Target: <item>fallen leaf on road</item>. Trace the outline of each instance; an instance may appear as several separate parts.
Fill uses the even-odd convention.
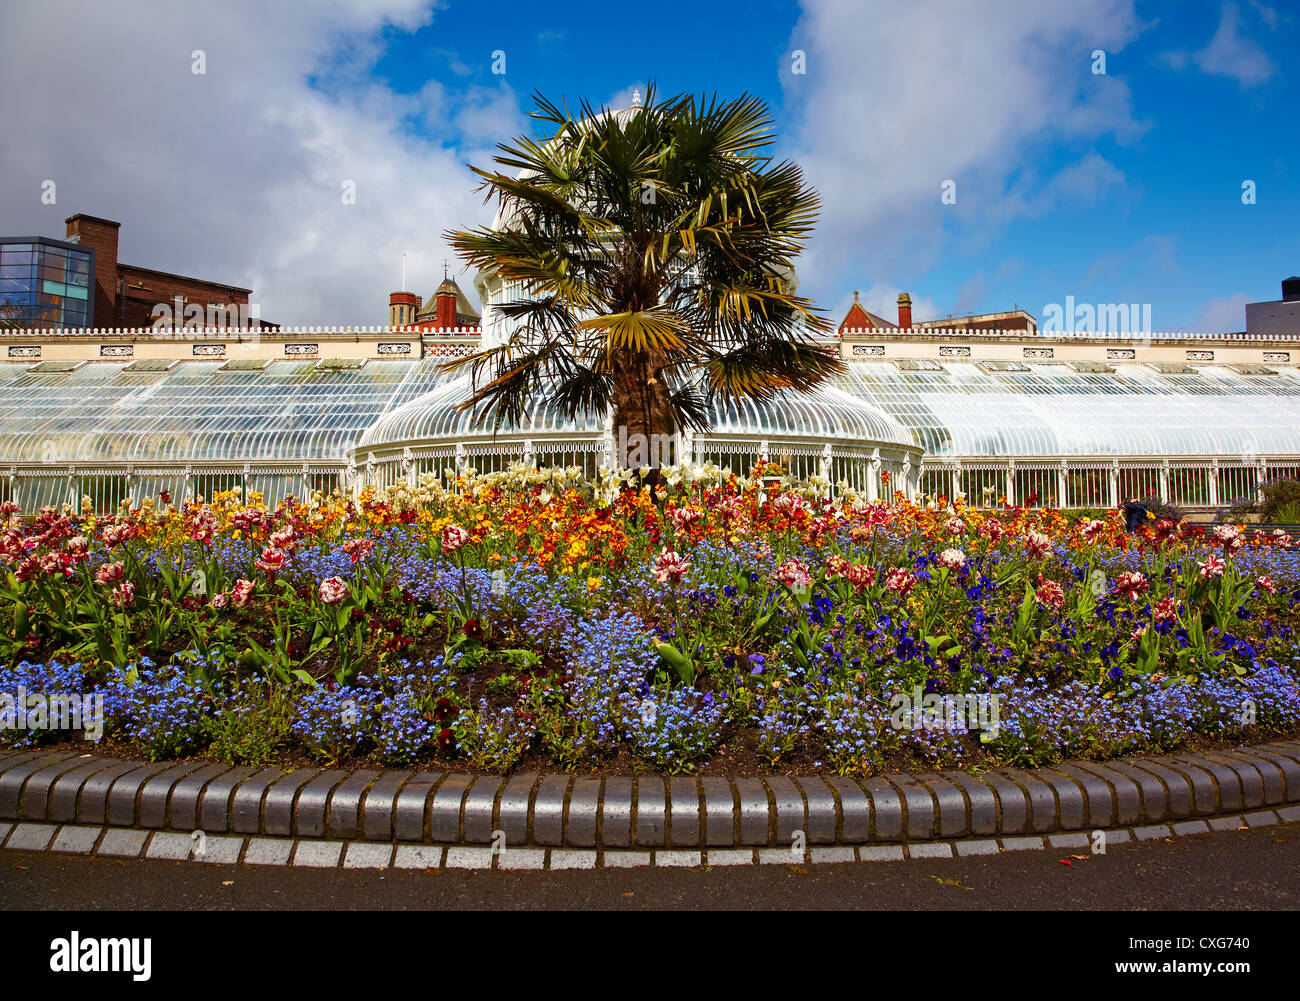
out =
[[[621,895],[624,897],[630,898],[635,896],[635,892],[626,892]]]
[[[1076,855],[1078,854],[1069,856],[1073,859],[1078,860],[1087,860],[1092,857],[1089,855]]]
[[[222,885],[224,886],[228,886],[233,885],[233,880],[231,881],[223,881]]]
[[[1059,862],[1069,867],[1073,868],[1073,863],[1070,859],[1062,858]]]
[[[964,885],[960,881],[948,878],[932,875],[931,878],[945,885],[953,886],[967,890],[973,890],[973,888]]]

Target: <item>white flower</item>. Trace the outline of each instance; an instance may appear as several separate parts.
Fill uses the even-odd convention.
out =
[[[941,566],[950,569],[961,569],[965,564],[966,560],[966,556],[963,551],[956,549],[946,549],[940,555],[938,561]]]

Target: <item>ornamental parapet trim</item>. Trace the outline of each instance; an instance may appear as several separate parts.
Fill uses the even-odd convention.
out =
[[[837,332],[838,339],[845,341],[865,340],[878,341],[883,338],[898,341],[986,341],[1009,340],[1031,343],[1049,343],[1055,341],[1110,343],[1121,342],[1143,345],[1154,342],[1176,346],[1183,342],[1213,342],[1227,346],[1241,344],[1256,345],[1265,343],[1300,344],[1300,334],[1236,334],[1178,331],[1156,332],[1130,331],[1041,330],[1033,332],[1022,329],[999,329],[981,330],[957,327],[953,328],[921,328],[846,328]]]
[[[1218,455],[1184,456],[1120,456],[1090,457],[1054,456],[955,457],[927,455],[921,461],[927,471],[951,470],[957,467],[964,470],[1013,468],[1018,469],[1110,469],[1114,467],[1151,469],[1165,467],[1172,469],[1190,468],[1205,469],[1217,467],[1253,469],[1265,466],[1274,469],[1293,471],[1300,467],[1300,455],[1274,455],[1239,457]]]

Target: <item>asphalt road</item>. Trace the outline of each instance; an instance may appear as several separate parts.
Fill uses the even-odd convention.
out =
[[[249,988],[373,995],[378,984],[425,983],[445,991],[568,990],[603,986],[662,991],[665,985],[732,988],[747,982],[778,994],[852,983],[860,993],[904,980],[919,986],[959,983],[984,992],[1000,984],[1056,991],[1118,983],[1130,990],[1178,990],[1191,978],[1239,992],[1253,978],[1273,983],[1294,972],[1294,932],[1289,915],[1270,912],[1300,909],[1300,826],[1290,825],[1112,846],[1106,855],[1050,850],[936,861],[540,872],[319,870],[0,852],[0,928],[8,976],[31,991],[96,989],[112,982],[125,991],[166,996]],[[56,972],[58,954],[76,934],[76,942],[132,942],[145,953],[146,983],[132,973]],[[799,914],[838,909],[889,914]],[[539,921],[538,911],[568,911]],[[1156,964],[1134,973],[1133,960]]]
[[[1295,825],[1207,834],[1113,846],[1105,856],[1060,849],[1007,853],[998,856],[835,865],[773,865],[681,869],[655,868],[542,872],[351,870],[232,866],[146,860],[120,860],[42,853],[0,852],[0,909],[76,911],[97,910],[508,910],[787,910],[822,909],[1010,911],[1019,910],[1300,910],[1300,828]]]

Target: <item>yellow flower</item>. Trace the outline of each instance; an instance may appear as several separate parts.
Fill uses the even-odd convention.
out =
[[[602,584],[602,578],[593,576],[587,578],[587,587],[590,593],[599,589]]]

